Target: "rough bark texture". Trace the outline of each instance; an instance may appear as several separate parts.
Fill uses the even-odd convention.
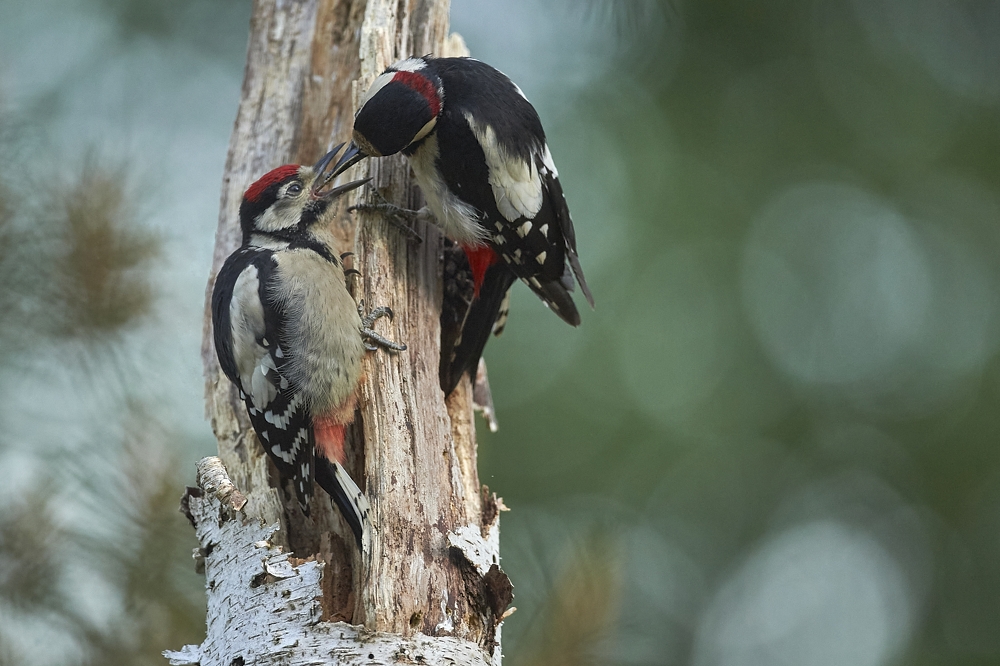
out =
[[[328,573],[321,559],[295,557],[274,543],[278,525],[268,525],[235,509],[232,485],[219,458],[207,458],[199,463],[198,488],[190,488],[183,501],[184,510],[195,526],[200,545],[199,554],[204,557],[209,619],[206,639],[202,645],[164,653],[173,666],[291,665],[298,666],[325,664],[356,665],[439,664],[453,666],[481,666],[500,663],[499,645],[490,656],[477,643],[447,635],[431,636],[415,630],[405,634],[367,630],[344,622],[323,621],[325,614],[322,580]],[[491,580],[489,571],[498,556],[498,527],[494,516],[488,528],[489,539],[482,539],[478,527],[469,527],[451,536],[453,550],[480,579]],[[485,568],[485,576],[477,572]]]
[[[409,345],[401,355],[371,354],[366,358],[356,422],[348,439],[349,469],[372,504],[373,543],[370,558],[361,558],[347,525],[322,491],[318,489],[312,518],[303,518],[290,494],[281,490],[234,389],[217,364],[207,308],[202,352],[207,382],[207,412],[218,440],[221,462],[246,504],[240,508],[197,493],[186,500],[203,546],[209,600],[208,637],[202,646],[169,655],[177,663],[226,664],[327,663],[333,654],[352,664],[352,641],[390,646],[358,652],[370,663],[396,663],[423,644],[446,637],[474,655],[451,663],[499,663],[499,623],[509,599],[509,580],[483,568],[483,557],[498,559],[497,501],[479,488],[472,394],[467,380],[446,400],[439,386],[442,239],[434,227],[418,228],[423,241],[417,244],[377,216],[347,214],[345,200],[334,224],[344,252],[353,249],[362,275],[357,296],[371,306],[389,305],[397,316],[382,332]],[[223,261],[239,244],[238,209],[243,190],[260,175],[283,163],[312,163],[337,142],[348,140],[355,103],[374,77],[398,58],[425,53],[464,55],[460,37],[448,37],[448,0],[255,0],[243,92],[227,158],[209,296]],[[369,172],[382,195],[400,205],[417,206],[419,194],[401,157],[361,163],[353,176]],[[308,640],[297,634],[291,648],[284,621],[311,634]],[[267,562],[278,568],[287,566],[288,577],[273,575]],[[272,650],[250,646],[273,640]],[[336,637],[338,648],[321,647]]]

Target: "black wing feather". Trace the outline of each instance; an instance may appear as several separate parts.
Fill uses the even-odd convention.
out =
[[[481,212],[479,223],[488,233],[492,245],[517,277],[521,279],[569,324],[579,325],[580,317],[570,293],[574,280],[565,278],[569,269],[576,278],[590,304],[593,298],[586,284],[577,254],[575,232],[558,178],[545,167],[542,157],[546,149],[545,134],[536,111],[505,75],[486,64],[469,58],[430,59],[430,65],[441,78],[448,96],[436,129],[439,155],[447,155],[448,159],[438,159],[437,167],[452,192]],[[504,154],[512,158],[534,163],[542,182],[543,199],[541,208],[532,219],[522,217],[510,222],[500,214],[489,179],[489,170],[484,152],[465,117],[467,111],[481,123],[491,126]]]

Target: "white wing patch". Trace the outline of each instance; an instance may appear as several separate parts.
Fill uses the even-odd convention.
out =
[[[533,219],[541,208],[543,197],[542,183],[533,160],[526,162],[521,159],[508,155],[498,141],[495,132],[491,126],[477,122],[470,112],[466,112],[465,117],[484,152],[489,172],[489,179],[499,211],[510,222],[522,217]]]
[[[267,371],[275,371],[275,367],[266,347],[262,346],[257,340],[262,340],[265,331],[263,306],[260,300],[258,269],[252,263],[242,271],[236,280],[230,305],[230,317],[234,359],[243,392],[248,392],[252,403],[257,409],[261,409],[275,397],[276,391],[266,377]]]
[[[554,177],[558,177],[558,171],[555,165],[548,146],[546,144],[543,149],[542,160],[543,165],[542,169],[550,174]]]
[[[272,424],[277,428],[283,430],[287,429],[289,423],[296,412],[301,405],[302,401],[302,393],[296,393],[289,402],[283,414],[276,414],[269,410],[264,413],[265,421]]]
[[[259,359],[254,369],[249,383],[251,400],[256,409],[262,409],[273,401],[277,394],[277,389],[268,377],[268,373],[278,373],[274,363],[266,348],[258,345],[257,347],[263,355]]]
[[[305,428],[300,428],[295,438],[292,442],[292,448],[289,450],[284,450],[277,443],[271,447],[271,452],[282,460],[287,464],[292,464],[297,454],[308,443],[308,430]]]

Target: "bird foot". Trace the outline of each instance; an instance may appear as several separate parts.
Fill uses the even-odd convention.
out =
[[[380,347],[390,351],[401,352],[407,349],[407,345],[392,341],[375,332],[372,327],[377,319],[385,316],[392,320],[394,315],[392,309],[386,306],[376,307],[366,315],[364,311],[364,300],[358,304],[358,312],[362,321],[360,329],[365,348],[370,351],[377,351]]]
[[[378,190],[372,190],[381,201],[357,204],[348,208],[348,212],[360,211],[381,213],[388,222],[402,231],[413,243],[422,243],[423,239],[412,227],[417,221],[427,220],[430,214],[426,207],[416,211],[400,207],[386,200]]]

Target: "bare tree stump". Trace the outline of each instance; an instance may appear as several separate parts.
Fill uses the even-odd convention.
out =
[[[511,598],[509,581],[499,568],[498,512],[504,505],[479,486],[471,386],[466,379],[446,401],[439,385],[442,238],[433,226],[417,229],[424,241],[416,244],[377,216],[347,214],[344,201],[334,224],[345,251],[353,248],[362,277],[359,295],[370,305],[390,305],[397,315],[386,334],[409,345],[400,355],[371,354],[366,358],[356,423],[349,436],[349,470],[372,502],[372,550],[366,558],[355,548],[350,530],[322,490],[317,491],[312,518],[305,519],[275,486],[274,472],[248,421],[242,403],[216,361],[207,306],[202,354],[206,370],[207,411],[219,443],[219,458],[200,462],[199,488],[190,490],[183,503],[200,539],[209,603],[206,642],[167,654],[172,663],[230,666],[234,664],[399,663],[500,664],[499,625]],[[296,0],[255,0],[243,92],[227,158],[209,297],[222,262],[239,244],[238,208],[244,188],[259,176],[282,163],[312,163],[337,142],[348,140],[355,103],[376,75],[395,60],[415,54],[465,55],[460,36],[448,37],[448,0]],[[402,157],[362,163],[381,193],[394,202],[416,207],[418,195]]]

